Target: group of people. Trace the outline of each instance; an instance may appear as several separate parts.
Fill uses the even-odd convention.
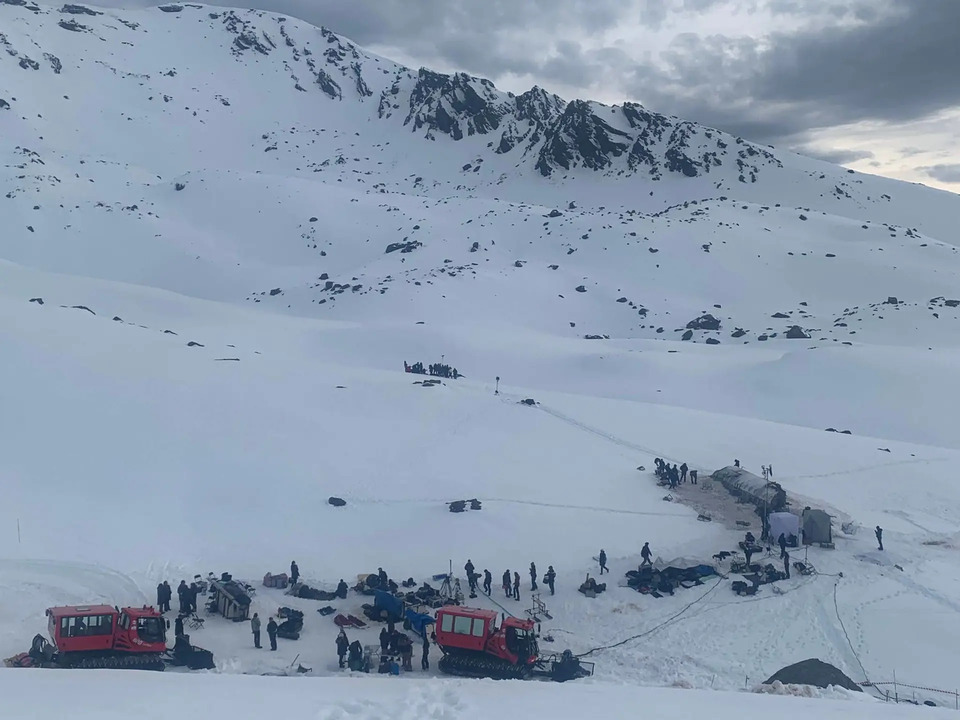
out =
[[[254,640],[254,647],[258,649],[262,649],[261,642],[261,621],[257,612],[255,612],[250,620],[251,628]],[[267,631],[271,647],[271,651],[277,651],[277,635],[279,627],[274,617],[270,616],[267,626]]]
[[[404,370],[408,373],[427,375],[451,379],[458,379],[461,375],[456,368],[443,363],[431,364],[425,369],[422,362],[417,362],[411,365],[404,361]]]
[[[679,484],[687,482],[689,476],[689,482],[695,486],[698,482],[698,470],[690,470],[685,462],[678,467],[676,464],[671,465],[660,458],[655,458],[655,474],[659,481],[669,485],[671,489],[675,489]]]
[[[467,579],[471,597],[476,597],[481,577],[483,592],[489,597],[492,592],[492,573],[486,568],[482,574],[477,572],[471,560],[469,558],[464,567]],[[512,572],[508,569],[502,574],[502,587],[506,597],[519,601],[521,580],[519,572]],[[555,595],[555,588],[556,572],[551,564],[541,581],[549,587],[551,595]],[[534,592],[538,590],[538,572],[534,561],[529,565],[530,591]]]
[[[184,580],[182,580],[177,589],[180,614],[190,614],[196,612],[198,595],[201,593],[201,589],[195,581],[188,586]],[[172,590],[168,581],[163,581],[157,585],[157,606],[160,614],[171,611],[170,602],[172,598]]]
[[[335,641],[340,668],[348,667],[350,670],[359,671],[363,669],[363,649],[361,643],[357,640],[350,642],[344,630],[342,628]]]

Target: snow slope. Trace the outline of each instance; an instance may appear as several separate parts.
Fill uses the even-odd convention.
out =
[[[816,655],[857,679],[954,689],[958,615],[960,503],[950,472],[957,466],[958,258],[954,227],[960,199],[947,193],[852,173],[639,108],[564,101],[541,90],[513,97],[478,79],[407,70],[328,31],[275,15],[189,5],[131,11],[0,3],[0,392],[0,604],[0,657],[23,650],[54,603],[151,603],[156,582],[227,570],[252,581],[297,559],[308,581],[326,587],[382,566],[395,577],[423,579],[470,560],[493,573],[554,565],[560,578],[545,631],[577,653],[643,636],[595,655],[598,677],[570,696],[586,704],[595,692],[658,705],[619,685],[678,685],[733,690],[755,684],[792,662]],[[657,600],[617,586],[647,540],[662,560],[708,561],[741,538],[734,523],[696,521],[710,487],[683,487],[669,503],[646,470],[658,455],[709,472],[740,458],[748,469],[770,462],[794,500],[834,512],[837,550],[810,549],[817,576],[791,579],[755,598],[737,598],[725,578]],[[270,656],[252,648],[246,628],[210,620],[196,641],[214,651],[221,673],[281,673],[297,655],[319,675],[340,675],[331,657],[336,626],[312,612],[316,605],[263,589],[255,602],[263,616],[288,603],[308,611],[303,639]],[[360,716],[422,691],[438,717],[468,715],[504,693],[538,708],[542,686],[412,682],[402,690],[370,685],[371,705],[323,705],[328,717]],[[467,377],[424,389],[401,363],[444,359]],[[611,559],[610,590],[592,601],[575,591],[603,546]],[[19,703],[53,680],[3,672]],[[176,678],[200,698],[239,680]],[[348,680],[321,680],[313,691],[346,703]],[[521,604],[495,596],[477,603],[521,613],[529,603],[526,585]],[[451,515],[444,503],[475,496],[483,511]],[[887,551],[876,552],[870,527],[884,526]],[[784,702],[722,695],[719,704]],[[351,595],[343,609],[358,615],[362,598]],[[331,494],[348,500],[341,510],[325,504]]]

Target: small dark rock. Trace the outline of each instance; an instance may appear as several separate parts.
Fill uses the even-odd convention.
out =
[[[37,298],[32,298],[28,301],[31,303],[36,303],[40,305],[44,305],[44,300],[39,297],[35,297]]]
[[[563,213],[556,209],[553,209],[549,214],[544,217],[555,218],[559,217],[563,215]]]
[[[283,291],[279,288],[273,288],[275,289],[271,289],[269,293],[271,297],[278,295]]]
[[[773,315],[772,314],[772,318],[779,319],[788,319],[790,315],[780,312],[777,313]]]
[[[748,333],[743,329],[741,328],[736,328],[734,332],[730,336],[734,338],[739,338],[744,336]]]
[[[71,306],[72,309],[78,309],[86,311],[93,315],[96,315],[96,313],[86,306],[82,305],[78,305],[74,306]]]
[[[717,345],[721,344],[719,340],[715,338],[707,338],[705,342],[706,342],[707,345]]]
[[[204,345],[194,341],[191,341],[187,343],[188,348],[189,347],[205,347]]]
[[[115,322],[123,322],[122,318],[118,316],[115,316],[111,319]]]
[[[790,327],[786,333],[786,338],[791,339],[808,339],[811,337],[799,326],[795,325]]]
[[[684,341],[688,341],[692,339],[693,335],[693,331],[691,330],[686,330],[688,331],[684,332],[681,338]]]
[[[583,293],[587,292],[585,286],[581,285],[575,288],[576,292]]]
[[[899,304],[899,301],[897,297],[893,296],[889,296],[885,302],[883,303],[886,304],[895,305]]]
[[[341,498],[331,496],[328,500],[329,504],[335,507],[341,507],[346,505],[346,501]]]
[[[534,406],[537,404],[535,400],[531,398],[527,398],[523,400],[522,399],[521,403],[529,406]]]

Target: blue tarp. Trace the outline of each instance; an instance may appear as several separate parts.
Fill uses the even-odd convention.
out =
[[[427,626],[436,622],[431,615],[417,612],[412,609],[407,609],[405,617],[409,621],[412,630],[421,636],[425,635]]]
[[[389,593],[382,590],[376,590],[374,593],[376,607],[387,611],[393,619],[398,620],[403,617],[403,601]]]

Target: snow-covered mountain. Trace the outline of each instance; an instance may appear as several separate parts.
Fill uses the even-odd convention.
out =
[[[643,108],[564,100],[539,88],[514,96],[481,79],[402,67],[330,31],[277,15],[185,4],[136,11],[0,0],[0,407],[0,478],[0,596],[17,611],[0,624],[0,655],[12,654],[44,626],[43,608],[61,602],[146,600],[158,579],[223,568],[252,579],[297,558],[307,577],[320,584],[378,567],[421,578],[467,560],[493,570],[553,562],[562,580],[553,604],[557,636],[578,652],[656,627],[649,638],[598,656],[600,680],[737,689],[805,656],[823,656],[858,679],[885,680],[909,666],[920,685],[952,688],[951,639],[960,632],[951,598],[960,579],[955,553],[960,505],[948,473],[960,458],[954,414],[960,399],[960,261],[955,226],[960,197],[828,165]],[[688,615],[671,620],[694,597],[653,600],[614,586],[648,539],[662,556],[702,559],[736,543],[738,528],[696,521],[695,496],[669,505],[645,472],[655,455],[685,461],[705,474],[740,457],[749,468],[771,462],[794,497],[836,513],[838,549],[811,557],[824,574],[746,606],[720,585]],[[251,656],[227,630],[209,629],[225,671],[274,672],[273,661]],[[611,592],[588,602],[575,589],[601,545],[612,559]],[[453,363],[467,379],[425,389],[402,371],[403,361]],[[328,627],[307,625],[303,657],[327,675]],[[482,513],[450,515],[443,502],[476,495],[485,501]],[[869,534],[851,529],[880,523],[889,531],[888,555],[873,552]],[[330,494],[348,499],[339,515],[324,503]]]

